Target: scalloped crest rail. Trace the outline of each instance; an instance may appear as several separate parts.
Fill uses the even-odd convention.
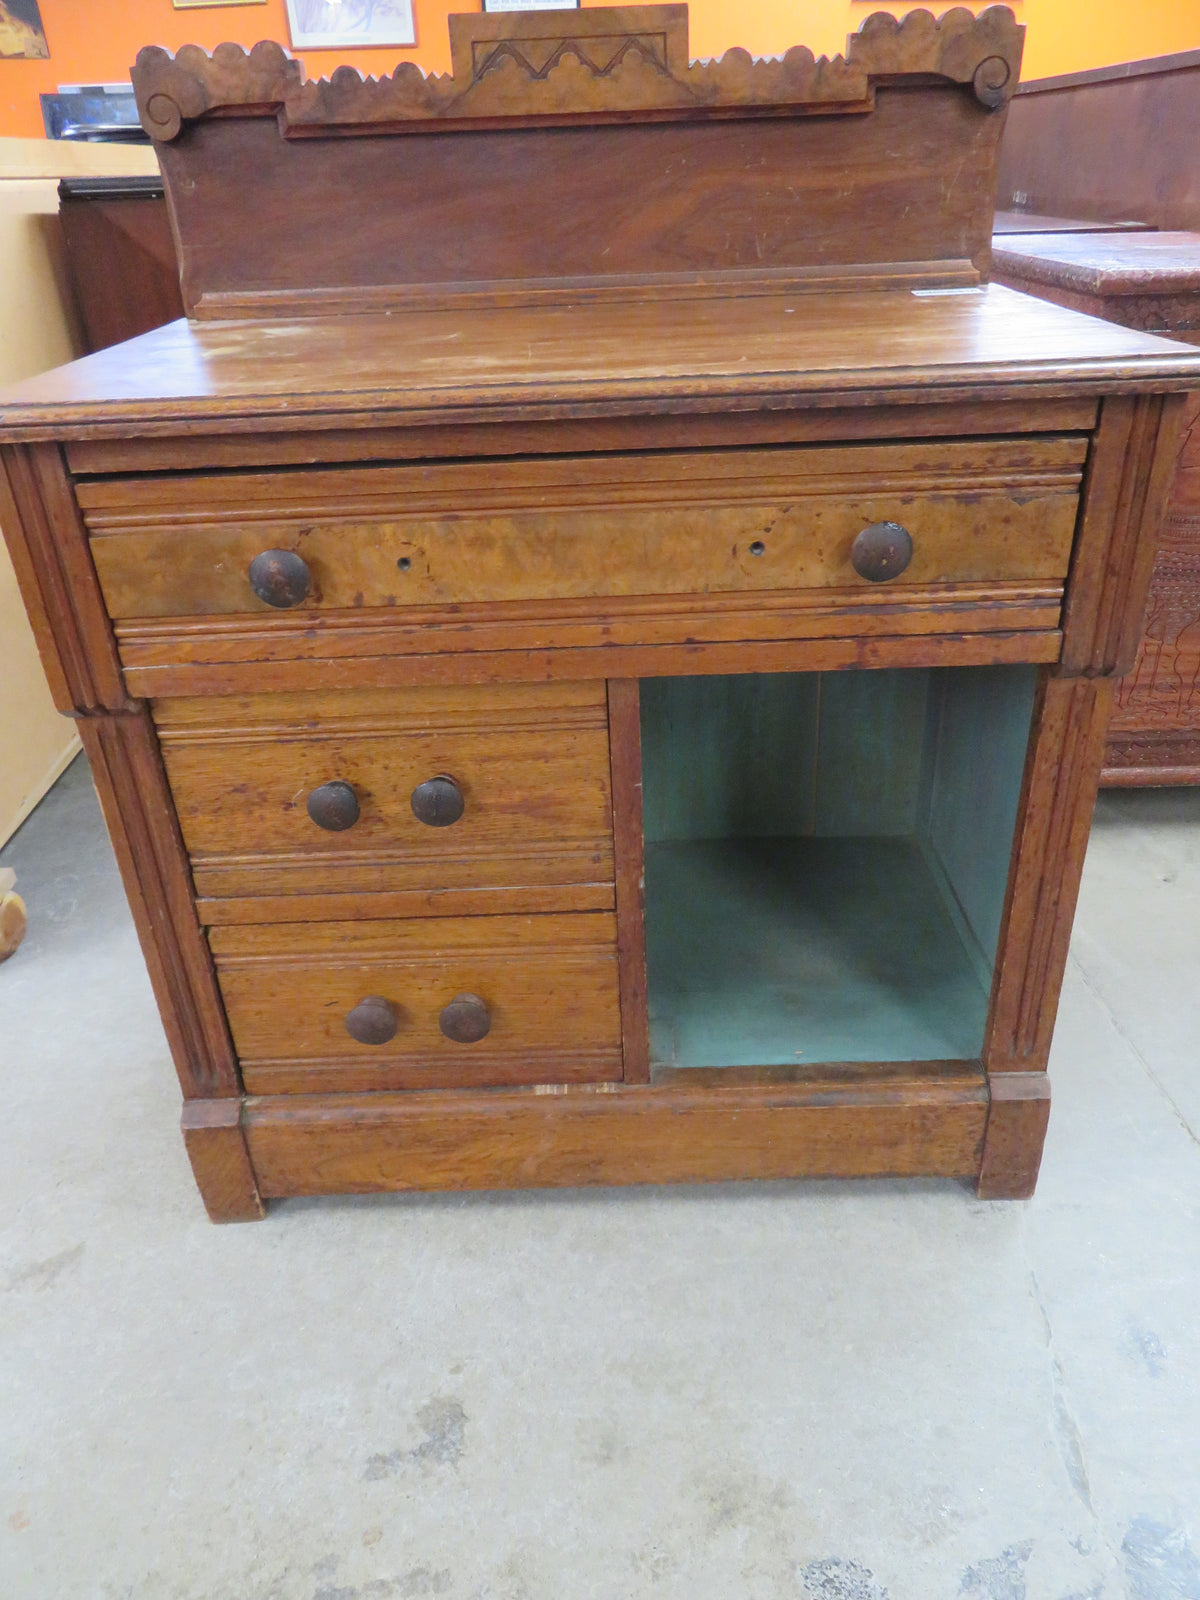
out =
[[[462,296],[625,295],[648,284],[709,292],[714,284],[812,287],[907,282],[932,286],[970,285],[987,277],[996,152],[1005,108],[1018,80],[1023,31],[1008,8],[871,16],[832,60],[796,46],[779,59],[757,60],[738,48],[709,63],[689,61],[686,5],[450,17],[453,73],[427,77],[411,62],[376,80],[345,66],[314,82],[278,44],[141,51],[133,75],[143,126],[156,139],[180,246],[185,304],[195,316],[296,315],[453,301]]]
[[[285,137],[323,129],[438,120],[453,122],[499,117],[576,118],[610,114],[778,113],[782,107],[870,111],[878,82],[921,73],[970,86],[982,105],[993,110],[1013,94],[1018,76],[1023,32],[1008,7],[990,7],[978,17],[960,7],[937,18],[918,10],[899,21],[887,13],[873,14],[850,39],[846,57],[816,58],[806,47],[792,47],[782,58],[756,59],[740,47],[706,63],[689,61],[686,5],[574,11],[565,23],[558,14],[460,14],[449,17],[453,73],[427,76],[413,63],[402,63],[390,77],[364,79],[353,67],[339,67],[329,79],[305,81],[302,63],[268,40],[247,52],[233,43],[220,46],[211,56],[196,46],[184,46],[176,57],[160,47],[143,48],[132,71],[143,127],[156,141],[174,140],[186,123],[218,111],[277,111]]]

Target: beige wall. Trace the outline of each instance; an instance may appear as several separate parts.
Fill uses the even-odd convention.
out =
[[[72,300],[64,278],[57,214],[57,176],[156,170],[153,152],[145,147],[76,147],[35,140],[0,139],[0,387],[71,359],[81,350]],[[54,709],[6,549],[0,541],[0,845],[12,834],[80,747],[74,724]]]

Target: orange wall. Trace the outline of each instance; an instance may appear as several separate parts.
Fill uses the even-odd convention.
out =
[[[211,48],[227,38],[248,45],[263,37],[288,41],[284,0],[176,11],[169,0],[39,0],[51,55],[48,61],[0,61],[0,135],[36,136],[43,131],[37,95],[62,83],[124,81],[139,46],[154,42],[174,49],[189,41]],[[1038,77],[1200,47],[1200,0],[1014,0],[1013,8],[1028,27],[1023,77]],[[691,0],[690,33],[692,56],[705,57],[739,44],[758,54],[774,54],[797,42],[829,55],[843,49],[846,35],[874,10],[887,9],[902,14],[914,6],[851,0]],[[366,72],[386,73],[401,59],[415,59],[427,70],[448,71],[447,11],[474,9],[463,0],[414,0],[418,44],[411,50],[304,51],[308,74],[323,77],[344,57]],[[929,7],[939,12],[948,6],[936,3]]]

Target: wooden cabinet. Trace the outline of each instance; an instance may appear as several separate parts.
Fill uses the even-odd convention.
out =
[[[184,1134],[211,1215],[249,1218],[272,1196],[371,1190],[921,1173],[965,1177],[996,1198],[1032,1191],[1048,1112],[1047,1058],[1114,679],[1132,660],[1186,392],[1200,377],[1200,352],[988,285],[993,165],[1023,32],[1006,11],[870,18],[839,60],[689,63],[683,6],[452,18],[454,76],[310,82],[280,50],[142,53],[134,77],[180,228],[188,318],[14,391],[3,403],[4,521],[60,705],[79,717],[185,1095]]]
[[[1189,52],[1022,84],[1013,102],[1000,158],[999,203],[1023,208],[1006,216],[995,241],[995,281],[1116,322],[1200,345],[1200,199],[1194,134],[1200,112],[1200,51]],[[1133,670],[1117,685],[1102,783],[1116,786],[1200,784],[1200,393],[1190,399],[1140,647]]]
[[[1116,684],[1102,784],[1120,787],[1200,783],[1200,392],[1188,397],[1177,462],[1134,668]],[[1011,235],[996,239],[995,272],[998,281],[1082,311],[1200,346],[1200,233],[1156,232]]]

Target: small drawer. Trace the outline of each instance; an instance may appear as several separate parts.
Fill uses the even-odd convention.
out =
[[[483,603],[864,587],[883,580],[897,585],[1064,580],[1070,558],[1086,439],[1069,435],[899,444],[683,452],[265,474],[93,481],[78,488],[106,604],[115,619],[285,611],[320,612]],[[904,562],[870,570],[859,560],[861,535],[881,525],[901,527],[912,544]]]
[[[485,911],[611,909],[613,874],[606,684],[593,682],[440,687],[159,700],[153,710],[204,921],[307,919],[315,896],[357,897],[354,911],[317,909],[315,915],[372,916]]]
[[[622,1077],[615,916],[595,915],[489,916],[402,921],[245,926],[212,929],[209,938],[246,1089],[252,1093],[322,1092],[604,1081]]]

